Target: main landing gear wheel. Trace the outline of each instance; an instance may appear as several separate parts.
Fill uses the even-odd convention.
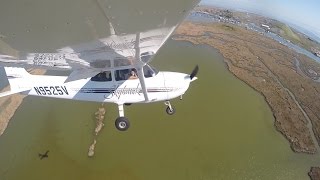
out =
[[[130,127],[130,123],[128,119],[124,117],[118,117],[115,122],[115,127],[120,131],[125,131]]]
[[[176,111],[174,107],[171,107],[170,109],[169,105],[166,109],[166,113],[169,115],[173,115],[175,112]]]

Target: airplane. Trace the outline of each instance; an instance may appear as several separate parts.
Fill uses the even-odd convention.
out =
[[[49,158],[48,157],[49,150],[48,150],[43,154],[39,153],[38,155],[40,159],[41,160],[45,158]]]
[[[71,3],[59,0],[53,2],[48,0],[43,3],[34,3],[30,6],[25,6],[23,10],[24,16],[19,13],[13,13],[10,8],[20,7],[22,3],[18,0],[13,0],[9,2],[0,2],[0,24],[4,24],[0,28],[0,66],[4,67],[11,89],[7,92],[0,93],[0,97],[21,93],[26,95],[65,99],[87,101],[114,103],[118,105],[119,116],[115,121],[115,127],[121,131],[126,131],[130,126],[130,122],[124,115],[124,105],[129,105],[137,103],[147,103],[163,101],[167,107],[166,112],[170,115],[175,114],[175,108],[171,105],[170,100],[178,97],[182,98],[192,81],[196,80],[199,67],[195,67],[190,74],[176,72],[158,71],[149,64],[174,31],[192,9],[198,4],[200,0],[175,0],[168,2],[152,0],[138,0],[131,2],[120,0],[102,0],[90,1],[80,0],[77,5],[78,9]],[[73,71],[68,76],[31,75],[24,68],[36,68]],[[44,12],[56,16],[44,16]],[[53,7],[59,7],[59,13]],[[84,12],[80,7],[87,7]]]

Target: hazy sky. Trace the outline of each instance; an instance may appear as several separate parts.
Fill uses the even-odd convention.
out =
[[[210,4],[215,6],[239,9],[257,13],[269,16],[278,20],[282,20],[290,22],[300,26],[314,33],[320,38],[320,0],[202,0],[200,4]]]

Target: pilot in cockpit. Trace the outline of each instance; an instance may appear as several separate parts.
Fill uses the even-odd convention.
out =
[[[137,79],[138,78],[137,74],[136,69],[131,69],[129,78],[127,79]]]
[[[109,72],[105,72],[105,76],[107,81],[112,81],[111,71],[107,71]]]

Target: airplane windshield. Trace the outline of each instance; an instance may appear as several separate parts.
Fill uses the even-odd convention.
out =
[[[154,54],[153,52],[145,52],[141,54],[141,60],[146,63],[148,63],[151,59]]]
[[[143,67],[143,69],[145,78],[156,76],[158,72],[158,70],[157,70],[153,67],[147,64]]]

